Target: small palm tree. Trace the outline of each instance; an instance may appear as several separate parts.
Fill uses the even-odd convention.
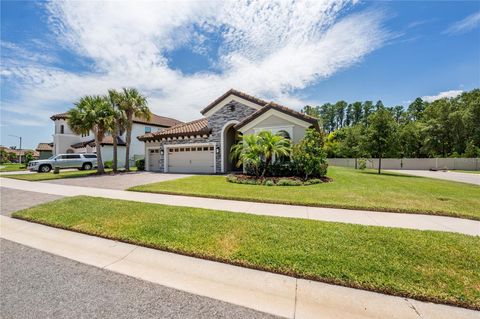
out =
[[[118,139],[121,131],[125,130],[126,122],[126,117],[124,112],[121,108],[120,105],[123,99],[123,93],[112,89],[108,90],[108,94],[107,98],[114,113],[114,121],[112,121],[112,126],[110,129],[112,135],[113,141],[113,156],[112,169],[114,173],[117,173],[118,167]]]
[[[112,121],[114,120],[113,111],[108,102],[104,97],[98,96],[84,96],[74,105],[76,106],[68,111],[68,124],[74,133],[79,134],[88,134],[91,130],[93,133],[95,138],[95,142],[97,158],[97,171],[100,175],[104,173],[104,169],[101,151],[101,142],[105,134],[112,125]]]
[[[236,167],[240,167],[242,164],[246,166],[248,165],[254,169],[256,178],[260,175],[259,171],[261,163],[261,155],[262,157],[261,149],[259,143],[259,136],[254,134],[250,134],[248,135],[244,135],[238,143],[232,146],[230,156],[232,161],[236,161]]]
[[[129,155],[132,129],[133,121],[134,116],[138,118],[149,120],[151,116],[151,112],[147,105],[147,101],[146,97],[142,95],[139,91],[133,88],[123,88],[122,100],[120,103],[120,108],[124,113],[126,117],[126,151],[125,170],[128,171],[130,167],[129,162]]]
[[[290,140],[285,138],[280,135],[276,135],[269,131],[263,131],[258,134],[259,138],[259,142],[262,154],[264,158],[265,163],[262,175],[263,178],[268,171],[268,169],[271,164],[274,157],[279,158],[283,156],[289,156],[291,152]]]

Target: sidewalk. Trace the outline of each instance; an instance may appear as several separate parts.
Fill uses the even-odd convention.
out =
[[[24,245],[94,266],[188,292],[224,301],[287,318],[407,318],[478,318],[479,312],[455,307],[417,301],[412,299],[390,296],[372,292],[311,281],[194,258],[123,243],[0,216],[0,237]]]
[[[467,183],[476,185],[480,185],[480,174],[466,173],[461,172],[445,171],[440,171],[418,170],[393,170],[389,169],[384,171],[386,171],[403,174],[431,178],[459,182]]]
[[[63,196],[75,196],[82,195],[160,204],[201,208],[253,214],[286,217],[290,217],[375,226],[395,227],[411,229],[453,232],[480,237],[480,221],[431,215],[374,212],[355,210],[312,207],[288,205],[258,203],[239,201],[183,196],[133,192],[128,191],[52,184],[43,182],[31,182],[4,178],[0,178],[0,186],[9,188]]]

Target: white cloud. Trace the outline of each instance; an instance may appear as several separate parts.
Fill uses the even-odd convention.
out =
[[[453,24],[448,28],[443,32],[451,35],[464,33],[473,29],[479,25],[480,25],[480,11],[475,13],[474,13],[459,21]]]
[[[381,47],[390,35],[382,26],[383,12],[370,10],[344,15],[352,5],[350,1],[320,1],[255,1],[235,2],[231,1],[131,2],[55,1],[48,3],[49,22],[56,35],[58,43],[79,56],[94,61],[89,72],[74,73],[50,66],[43,60],[32,60],[19,64],[11,61],[3,65],[2,76],[15,85],[17,94],[15,104],[26,108],[31,112],[37,109],[43,112],[66,110],[80,95],[105,93],[108,88],[137,87],[148,95],[152,111],[184,120],[200,117],[199,110],[231,87],[294,107],[302,107],[302,99],[291,93],[295,90],[304,88],[360,61],[369,53]],[[178,47],[189,47],[192,51],[206,54],[209,36],[219,43],[217,65],[219,72],[213,73],[205,71],[187,75],[170,67],[165,55]]]
[[[422,98],[423,100],[428,102],[432,102],[439,99],[446,98],[453,98],[459,95],[464,91],[461,90],[451,90],[447,91],[444,91],[439,93],[439,94],[431,96],[423,96]]]

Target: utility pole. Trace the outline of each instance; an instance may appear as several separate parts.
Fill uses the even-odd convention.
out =
[[[19,146],[20,150],[19,155],[19,162],[21,165],[22,161],[22,138],[23,137],[14,135],[10,135],[8,136],[19,138]]]

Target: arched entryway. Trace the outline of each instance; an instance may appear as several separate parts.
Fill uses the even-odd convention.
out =
[[[223,126],[222,133],[222,154],[221,158],[222,168],[221,166],[222,172],[229,172],[237,170],[242,170],[242,167],[237,168],[230,158],[230,151],[233,145],[238,142],[239,138],[239,132],[234,129],[234,125],[238,123],[238,121],[230,121]]]

